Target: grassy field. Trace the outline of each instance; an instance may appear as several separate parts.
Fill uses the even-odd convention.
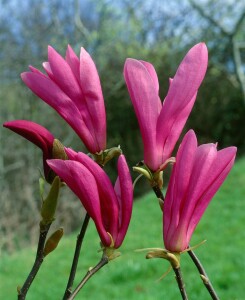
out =
[[[165,260],[144,260],[144,253],[135,253],[135,249],[150,247],[163,247],[161,214],[153,193],[150,192],[139,200],[135,202],[132,220],[125,242],[121,249],[122,256],[111,262],[96,274],[80,293],[76,299],[97,299],[101,300],[110,299],[124,300],[129,299],[145,300],[162,299],[181,299],[172,271],[160,282],[156,281],[170,267]],[[217,292],[221,299],[238,300],[244,300],[245,265],[245,232],[244,228],[245,220],[245,158],[238,161],[222,188],[212,201],[202,220],[195,231],[191,244],[194,245],[206,239],[206,243],[195,250],[202,262]],[[35,281],[28,294],[27,299],[40,300],[61,299],[66,283],[74,248],[76,234],[63,238],[57,250],[47,257]],[[16,286],[22,284],[32,264],[35,254],[35,249],[24,249],[11,256],[4,255],[0,259],[0,299],[16,299]],[[189,299],[205,300],[210,298],[199,277],[194,265],[192,264],[188,254],[183,254],[181,260],[183,274]],[[97,263],[101,254],[97,252],[98,248],[98,238],[94,226],[91,221],[84,243],[76,283],[77,284],[87,269]]]

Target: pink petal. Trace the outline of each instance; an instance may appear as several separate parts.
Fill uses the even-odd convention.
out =
[[[93,153],[97,152],[97,148],[95,148],[93,136],[91,134],[83,120],[81,115],[78,109],[72,100],[52,81],[50,79],[40,75],[40,74],[30,72],[26,72],[21,74],[22,79],[29,88],[39,97],[56,110],[75,131],[82,140],[88,149]]]
[[[176,162],[173,169],[168,187],[164,203],[164,208],[163,212],[164,218],[164,241],[166,248],[170,250],[170,244],[172,241],[172,236],[176,230],[178,226],[180,217],[180,212],[182,211],[184,203],[186,197],[193,165],[195,154],[197,147],[197,140],[194,131],[190,130],[185,136],[179,148],[176,159]]]
[[[158,77],[154,67],[151,63],[141,60],[140,61],[145,67],[149,73],[150,76],[152,80],[154,85],[157,92],[158,94],[159,92],[159,86]]]
[[[101,211],[103,222],[105,228],[112,236],[114,239],[117,235],[118,229],[118,201],[112,184],[109,178],[102,168],[89,157],[85,153],[79,152],[76,157],[74,157],[76,161],[78,161],[86,167],[91,173],[94,177],[96,181],[100,199]]]
[[[47,76],[41,72],[41,71],[36,68],[32,66],[29,66],[29,68],[31,72],[36,73],[40,75],[45,77],[46,79],[47,77]]]
[[[119,203],[119,230],[117,238],[115,244],[115,248],[118,248],[122,243],[127,232],[132,213],[133,197],[133,188],[132,181],[129,169],[126,161],[124,155],[120,155],[118,161],[118,177],[115,185],[115,189]]]
[[[191,48],[181,63],[170,85],[168,93],[164,101],[162,110],[159,116],[157,124],[157,140],[161,140],[164,146],[173,127],[176,128],[175,138],[171,138],[170,147],[172,149],[177,140],[175,140],[180,134],[188,117],[195,100],[195,96],[200,85],[204,77],[207,68],[208,56],[206,45],[204,43],[200,43]],[[176,120],[183,109],[186,109],[185,114],[182,115],[183,121],[179,120],[178,127],[174,126],[174,120]]]
[[[95,65],[91,57],[84,48],[81,48],[80,57],[80,85],[82,90],[83,96],[86,102],[87,109],[89,114],[90,115],[94,130],[93,134],[97,142],[98,146],[98,151],[106,149],[106,117],[105,112],[104,101],[100,81],[98,73]]]
[[[80,73],[79,68],[80,70],[80,64],[79,60],[77,56],[70,45],[68,45],[66,53],[66,60],[70,67],[78,82],[80,81]]]
[[[158,131],[157,132],[157,140],[159,143],[159,147],[163,148],[162,149],[162,162],[165,162],[171,155],[184,127],[190,113],[193,107],[196,97],[196,93],[191,100],[187,105],[187,106],[180,111],[175,113],[165,115],[166,119],[165,120],[161,119],[161,123],[164,123],[165,125],[164,129],[166,134],[164,134],[164,138],[162,132]],[[160,120],[159,123],[157,124],[160,124]]]
[[[159,97],[154,83],[150,74],[145,66],[140,62],[134,59],[127,59],[125,63],[124,70],[124,75],[131,99],[139,124],[144,146],[144,160],[147,165],[153,170],[157,169],[161,163],[161,149],[157,149],[156,138],[156,125],[159,112]]]
[[[189,181],[188,192],[185,199],[183,199],[183,210],[181,211],[181,215],[178,226],[183,228],[188,229],[188,225],[193,215],[193,211],[200,197],[206,188],[206,184],[208,175],[211,167],[217,157],[217,152],[215,144],[205,144],[198,147],[196,151],[193,166],[192,173]]]
[[[43,62],[43,64],[42,64],[44,69],[47,74],[49,78],[55,82],[55,78],[52,72],[49,62]]]
[[[70,99],[74,102],[80,111],[82,110],[84,106],[82,102],[84,101],[79,84],[68,63],[64,60],[62,56],[58,53],[50,46],[48,48],[48,58],[50,67],[55,81],[59,86],[65,94],[67,94]]]
[[[218,153],[217,157],[215,161],[212,165],[208,173],[206,184],[205,183],[206,188],[205,190],[199,199],[193,212],[193,215],[189,223],[187,235],[190,239],[193,232],[198,223],[205,211],[208,205],[220,187],[223,183],[230,171],[234,163],[236,152],[237,151],[236,147],[229,147],[217,152]]]
[[[49,160],[48,164],[54,171],[64,181],[77,196],[81,201],[84,207],[88,213],[95,223],[96,227],[101,238],[102,242],[105,246],[109,246],[111,242],[110,238],[105,229],[102,222],[101,213],[99,194],[95,178],[86,167],[85,167],[80,163],[76,161]]]

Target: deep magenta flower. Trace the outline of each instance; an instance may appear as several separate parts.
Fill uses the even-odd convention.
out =
[[[159,85],[157,75],[154,68],[150,63],[129,58],[126,61],[124,69],[124,76],[139,124],[144,146],[144,163],[153,171],[157,171],[170,157],[176,143],[191,111],[197,95],[197,91],[204,77],[207,68],[208,56],[206,45],[204,43],[200,43],[191,48],[181,63],[173,79],[170,80],[170,84],[168,92],[163,104],[159,97]]]
[[[48,162],[49,166],[53,169],[78,197],[91,218],[92,218],[95,224],[103,245],[107,247],[119,248],[122,243],[126,234],[131,217],[132,211],[133,189],[130,173],[124,156],[120,154],[118,161],[118,176],[114,188],[109,178],[103,170],[102,168],[86,155],[82,153],[77,153],[72,150],[67,149],[66,151],[70,160],[63,161],[61,160],[49,160]]]
[[[48,48],[48,62],[42,63],[47,75],[31,66],[29,72],[22,73],[21,76],[24,82],[34,93],[57,111],[63,118],[74,130],[78,135],[91,153],[97,153],[106,148],[106,120],[104,102],[100,81],[94,62],[88,53],[81,47],[80,60],[76,55],[70,46],[68,45],[65,59],[50,46]]]
[[[9,129],[22,136],[37,146],[42,150],[43,154],[43,163],[45,178],[48,179],[48,175],[51,168],[47,165],[46,160],[52,158],[52,152],[54,140],[54,137],[47,129],[40,125],[36,123],[30,121],[24,120],[15,120],[13,121],[6,122],[2,125]]]
[[[201,218],[211,200],[225,179],[232,167],[235,159],[236,151],[236,147],[230,147],[217,151],[215,144],[204,144],[197,147],[197,140],[194,131],[190,130],[185,136],[178,151],[175,164],[174,164],[164,203],[163,208],[164,243],[166,249],[172,252],[181,252],[187,248],[194,230]]]

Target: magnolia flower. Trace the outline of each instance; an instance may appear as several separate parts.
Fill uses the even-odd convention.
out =
[[[43,66],[47,74],[47,76],[30,65],[30,72],[21,73],[21,76],[24,82],[34,93],[57,111],[63,118],[74,130],[78,135],[91,153],[97,153],[106,148],[106,122],[104,102],[99,77],[94,62],[88,53],[82,47],[80,54],[80,61],[71,47],[68,45],[65,60],[50,46],[48,48],[48,62],[44,62]]]
[[[52,153],[54,141],[54,137],[47,129],[40,125],[36,123],[30,121],[22,120],[13,120],[15,121],[4,122],[3,126],[17,133],[25,138],[37,146],[42,150],[43,154],[43,163],[45,178],[48,179],[50,169],[46,162],[46,159],[48,159],[52,158]]]
[[[102,168],[86,155],[82,153],[75,153],[74,151],[67,149],[66,151],[70,160],[63,161],[61,160],[49,160],[48,162],[49,166],[53,169],[78,197],[89,215],[93,219],[102,242],[103,246],[116,249],[122,244],[128,228],[132,212],[133,188],[130,173],[124,156],[120,154],[118,161],[118,176],[114,188],[109,178],[103,170]]]
[[[217,151],[215,144],[204,144],[197,147],[197,140],[194,131],[190,130],[185,136],[177,153],[176,162],[173,168],[163,207],[164,244],[167,250],[173,252],[181,252],[187,248],[194,230],[201,218],[211,200],[223,182],[230,171],[234,162],[236,153],[236,147],[230,147]]]
[[[170,157],[176,143],[191,111],[197,95],[197,91],[204,77],[207,68],[208,56],[206,45],[204,43],[200,43],[191,48],[181,63],[173,79],[170,79],[170,86],[166,97],[162,105],[159,95],[159,85],[157,75],[154,68],[150,63],[129,58],[126,61],[124,69],[124,76],[139,124],[144,146],[144,163],[153,171],[159,170],[166,162]]]

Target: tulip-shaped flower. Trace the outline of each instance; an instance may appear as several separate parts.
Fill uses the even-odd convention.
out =
[[[154,68],[150,63],[133,59],[127,59],[124,68],[124,76],[139,124],[144,146],[144,163],[153,171],[161,170],[170,157],[176,143],[191,111],[197,95],[197,91],[204,77],[207,68],[208,56],[206,45],[204,43],[200,43],[191,48],[181,63],[173,79],[170,80],[170,86],[166,97],[163,103],[163,105],[159,97],[159,85],[157,75]]]
[[[88,53],[81,47],[80,60],[76,55],[70,46],[68,46],[65,59],[60,56],[50,45],[48,48],[48,62],[42,63],[47,75],[31,66],[29,72],[22,73],[21,77],[26,85],[39,97],[56,110],[63,118],[74,130],[78,135],[91,153],[98,153],[106,148],[106,120],[104,102],[100,81],[94,62]]]
[[[133,190],[131,176],[124,156],[120,154],[118,161],[118,177],[114,187],[105,172],[93,160],[83,153],[76,153],[72,150],[67,149],[68,158],[71,159],[66,161],[58,160],[49,160],[48,162],[49,166],[53,169],[78,197],[89,215],[94,221],[102,243],[104,247],[117,249],[123,242],[130,221],[132,210]]]
[[[46,179],[48,180],[49,176],[50,167],[47,165],[46,160],[52,158],[53,158],[53,145],[55,140],[54,137],[47,129],[40,125],[36,123],[30,121],[22,120],[16,120],[12,121],[6,122],[2,125],[9,129],[22,136],[37,146],[42,150],[43,154],[43,160],[44,174]]]
[[[181,252],[188,248],[189,243],[194,230],[201,218],[211,200],[223,182],[230,171],[233,165],[236,153],[236,147],[230,147],[217,151],[215,144],[204,144],[197,147],[197,140],[194,132],[191,129],[185,136],[180,146],[172,172],[163,207],[163,222],[164,240],[165,248],[171,252]]]

